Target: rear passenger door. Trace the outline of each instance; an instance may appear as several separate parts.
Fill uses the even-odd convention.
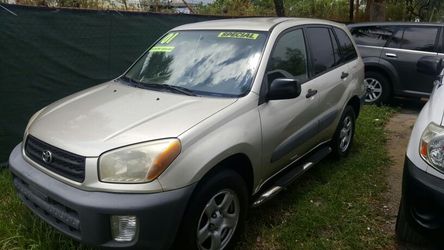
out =
[[[347,34],[342,29],[326,26],[317,26],[313,27],[307,27],[306,31],[309,43],[309,49],[311,60],[311,74],[313,78],[312,82],[316,83],[316,90],[320,100],[317,112],[319,123],[317,141],[321,142],[329,140],[332,136],[336,128],[337,122],[339,121],[343,107],[347,97],[344,94],[351,78],[348,62],[357,58],[357,54],[353,45]]]
[[[394,66],[398,73],[399,77],[399,82],[401,89],[399,91],[405,94],[426,95],[430,94],[433,88],[433,77],[428,75],[417,72],[416,65],[417,61],[424,56],[438,56],[437,50],[438,40],[438,36],[440,29],[438,26],[400,26],[396,31],[388,45],[384,50],[381,56],[384,60],[388,61]]]

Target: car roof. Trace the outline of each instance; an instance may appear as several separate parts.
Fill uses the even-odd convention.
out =
[[[438,26],[440,27],[444,25],[442,23],[438,23],[420,22],[365,22],[361,23],[351,24],[347,25],[349,28],[367,26],[382,26],[380,25],[389,26]]]
[[[322,20],[318,19],[304,18],[293,18],[271,17],[258,17],[254,18],[245,18],[223,19],[208,21],[186,24],[175,28],[172,30],[246,30],[267,31],[271,30],[275,26],[285,22],[286,23],[291,22],[295,25],[312,24],[324,24],[331,25],[340,26],[340,24],[330,21]]]

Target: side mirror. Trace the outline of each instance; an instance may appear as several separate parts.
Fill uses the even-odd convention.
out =
[[[277,100],[290,99],[295,98],[299,96],[301,92],[301,85],[294,79],[279,78],[274,80],[271,82],[267,96],[267,100]]]
[[[419,59],[417,63],[417,71],[421,73],[434,76],[438,76],[441,72],[443,68],[443,60],[439,58],[432,56],[424,56]]]

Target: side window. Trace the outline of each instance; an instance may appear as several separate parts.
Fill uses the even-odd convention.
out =
[[[268,82],[271,83],[274,79],[281,78],[292,78],[296,79],[300,82],[304,82],[308,79],[307,66],[307,60],[304,36],[302,30],[300,29],[292,31],[286,33],[277,41],[270,58],[267,68],[267,72]]]
[[[367,26],[363,27],[355,27],[351,29],[351,33],[355,41],[358,45],[363,45],[383,47],[393,34],[393,32],[391,28],[387,26]]]
[[[402,41],[403,33],[404,30],[403,29],[399,29],[395,31],[387,47],[394,48],[400,48],[400,46]]]
[[[342,61],[349,61],[354,59],[358,56],[352,42],[349,37],[343,30],[338,28],[334,28],[338,40],[341,53],[342,57]]]
[[[404,49],[416,50],[430,52],[435,52],[435,43],[438,31],[438,27],[406,27],[403,36],[401,44],[401,48]]]
[[[329,29],[321,27],[314,27],[312,28],[307,28],[307,33],[309,44],[310,52],[312,57],[313,71],[314,75],[317,75],[326,71],[334,66],[335,66],[335,61],[334,52],[330,36]]]

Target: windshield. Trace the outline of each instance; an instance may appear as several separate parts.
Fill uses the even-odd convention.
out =
[[[266,39],[266,33],[254,31],[176,31],[167,34],[134,64],[124,77],[142,87],[158,89],[170,89],[174,87],[199,95],[210,95],[236,97],[246,94],[250,89],[252,81],[258,66]]]

